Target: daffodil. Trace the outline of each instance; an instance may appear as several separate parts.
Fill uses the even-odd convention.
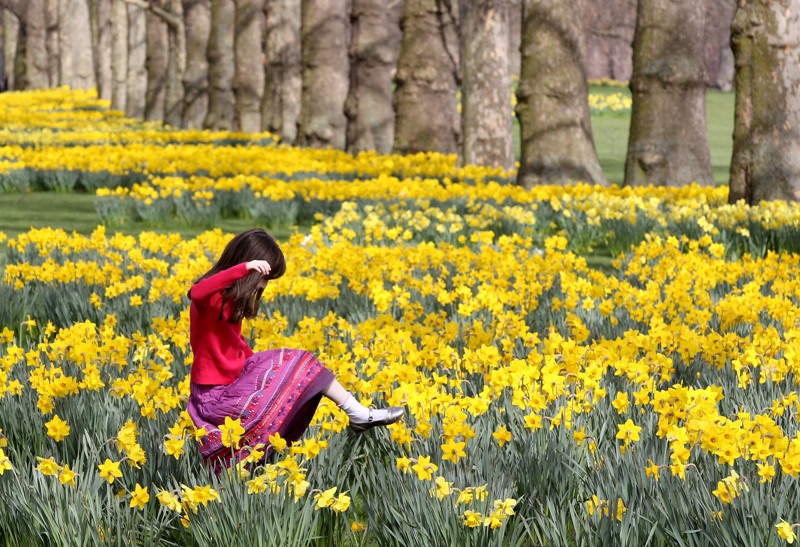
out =
[[[432,474],[438,470],[438,466],[432,463],[429,456],[420,456],[415,464],[412,465],[412,470],[416,473],[419,480],[432,480]]]
[[[462,516],[464,520],[464,524],[468,527],[473,528],[481,525],[483,519],[481,514],[475,511],[471,510],[466,510]]]
[[[222,435],[222,445],[229,447],[237,447],[241,438],[245,431],[241,424],[239,419],[233,419],[228,416],[226,416],[223,424],[219,426],[220,431]]]
[[[797,536],[794,530],[794,525],[790,524],[782,519],[776,526],[777,532],[781,538],[785,540],[788,543],[793,543]]]
[[[122,473],[120,469],[120,462],[116,462],[106,458],[104,463],[98,465],[99,473],[100,477],[106,479],[111,484],[113,484],[114,480],[122,477]]]
[[[504,446],[506,443],[510,442],[511,438],[511,434],[504,425],[501,425],[492,435],[500,447]]]
[[[333,487],[323,491],[319,492],[314,495],[315,507],[318,509],[329,507],[336,501],[335,494],[337,487]]]
[[[130,507],[133,508],[135,507],[142,510],[148,502],[150,498],[147,485],[143,487],[137,482],[134,489],[131,493]]]
[[[70,426],[56,414],[50,421],[46,422],[47,434],[56,441],[61,441],[69,435],[70,431]]]
[[[76,480],[77,474],[70,468],[68,464],[65,464],[60,470],[58,476],[59,480],[61,484],[70,486],[74,488],[76,485]]]

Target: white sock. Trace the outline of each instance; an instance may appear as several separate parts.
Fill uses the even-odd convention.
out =
[[[370,409],[364,406],[354,397],[351,394],[339,407],[347,414],[351,423],[368,423],[370,416],[370,411],[372,414],[372,420],[375,421],[384,419],[387,415],[387,409]]]

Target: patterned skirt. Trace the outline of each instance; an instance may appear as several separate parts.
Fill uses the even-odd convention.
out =
[[[313,354],[302,350],[288,349],[277,349],[256,353],[247,360],[239,377],[229,385],[210,386],[191,384],[187,410],[197,428],[205,427],[207,435],[198,441],[201,455],[217,474],[247,457],[252,447],[263,444],[267,456],[272,452],[268,438],[276,432],[289,443],[297,441],[306,430],[319,404],[323,391],[334,378],[333,374],[319,362]],[[245,431],[238,446],[233,448],[224,446],[218,425],[223,425],[226,417],[239,420]]]

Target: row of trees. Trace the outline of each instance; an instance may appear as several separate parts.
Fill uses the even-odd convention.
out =
[[[13,82],[16,88],[38,88],[61,84],[98,88],[100,95],[132,117],[164,121],[176,127],[272,131],[287,142],[305,146],[401,153],[428,151],[458,154],[464,163],[513,167],[510,53],[520,53],[516,113],[522,133],[518,182],[527,187],[543,183],[606,182],[594,148],[587,100],[585,12],[588,0],[2,0],[4,45],[14,61]],[[707,0],[637,0],[630,87],[634,98],[624,184],[684,185],[693,182],[712,184],[705,116]],[[735,63],[736,113],[730,184],[731,200],[800,199],[800,0],[738,0],[731,31]]]

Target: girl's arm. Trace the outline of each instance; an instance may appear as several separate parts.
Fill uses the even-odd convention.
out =
[[[233,267],[210,276],[199,281],[191,287],[190,292],[192,300],[203,300],[208,298],[214,294],[225,289],[236,281],[248,275],[250,272],[247,267],[247,263],[241,263]]]
[[[270,270],[270,266],[266,261],[260,260],[255,260],[248,262],[239,264],[231,268],[222,271],[201,280],[191,287],[190,291],[190,295],[193,300],[201,300],[209,298],[212,295],[225,289],[237,280],[247,276],[252,272],[257,272],[263,275],[267,275]]]

